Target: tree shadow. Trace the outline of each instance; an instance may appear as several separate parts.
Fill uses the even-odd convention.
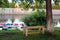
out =
[[[7,33],[0,33],[0,38],[10,37],[11,36],[17,34],[15,33],[5,32]]]

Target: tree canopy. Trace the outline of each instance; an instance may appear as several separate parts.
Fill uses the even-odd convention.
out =
[[[8,0],[0,0],[0,7],[4,8],[8,7],[7,8],[9,7],[9,3]]]
[[[17,3],[22,7],[26,9],[27,8],[38,8],[42,7],[43,2],[45,1],[43,0],[12,0],[12,3],[9,3],[8,0],[0,0],[0,7],[9,8],[14,8],[15,4]]]
[[[60,1],[60,0],[54,0],[55,5],[59,5]]]

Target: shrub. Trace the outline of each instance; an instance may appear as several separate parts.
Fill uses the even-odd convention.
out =
[[[44,25],[45,27],[46,23],[46,15],[45,11],[41,10],[43,11],[36,10],[38,11],[33,12],[27,16],[26,16],[22,18],[25,23],[29,26],[33,26]]]
[[[60,9],[60,5],[52,5],[52,9]]]

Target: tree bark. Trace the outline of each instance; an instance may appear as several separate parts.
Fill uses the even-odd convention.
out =
[[[46,20],[47,18],[46,23],[47,23],[46,28],[47,26],[47,31],[52,34],[54,34],[54,27],[53,23],[53,19],[52,15],[53,17],[52,13],[52,9],[51,0],[46,0]]]

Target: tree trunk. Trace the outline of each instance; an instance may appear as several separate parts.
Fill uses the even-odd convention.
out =
[[[54,30],[53,21],[52,13],[52,9],[51,0],[46,0],[46,14],[47,22],[46,20],[47,26],[46,24],[47,30],[48,32],[52,34],[54,34]]]

